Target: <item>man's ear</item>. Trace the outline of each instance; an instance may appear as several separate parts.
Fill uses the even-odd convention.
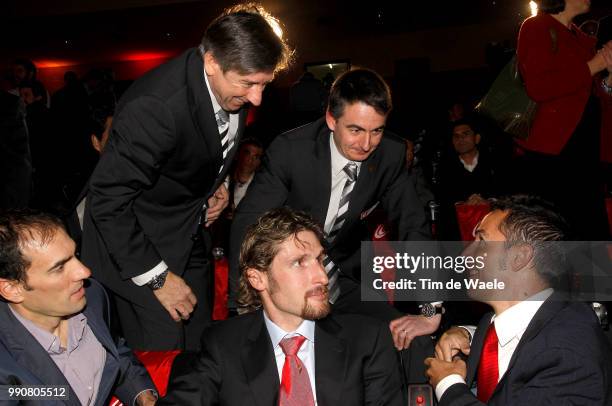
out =
[[[204,65],[205,71],[208,76],[213,76],[217,74],[221,71],[221,67],[220,66],[210,51],[206,51],[203,57],[204,61]]]
[[[23,300],[23,284],[17,281],[4,279],[0,278],[0,296],[1,296],[8,301],[14,303],[21,303]]]
[[[254,289],[260,292],[266,290],[268,286],[268,282],[267,277],[264,272],[262,272],[254,268],[248,268],[246,271],[246,275],[249,282]]]
[[[99,153],[103,152],[102,151],[102,146],[100,141],[98,138],[98,137],[93,134],[90,137],[93,148]]]
[[[479,144],[481,140],[481,136],[480,134],[476,134],[475,139],[475,144],[477,145]]]
[[[528,267],[531,263],[533,259],[534,255],[534,249],[532,245],[525,243],[521,243],[512,247],[509,253],[509,266],[511,271],[519,271],[523,269]]]
[[[337,120],[336,122],[336,120],[332,115],[328,108],[325,115],[326,121],[326,122],[328,126],[331,131],[335,131],[336,127]]]

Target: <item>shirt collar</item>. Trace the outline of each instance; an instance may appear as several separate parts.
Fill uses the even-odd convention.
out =
[[[467,164],[461,157],[459,158],[465,169],[472,171],[477,165],[478,163],[479,153],[478,151],[473,159],[471,164]]]
[[[222,108],[221,107],[216,98],[216,97],[212,91],[206,72],[203,66],[203,74],[205,82],[211,101],[214,112],[216,116]]]
[[[544,302],[553,292],[553,288],[548,288],[513,306],[493,318],[495,322],[495,328],[500,345],[503,347],[507,344],[514,338],[520,339],[524,333],[535,314]]]
[[[63,351],[59,337],[43,329],[28,319],[24,318],[9,305],[9,308],[16,318],[28,331],[45,350],[49,353],[59,354],[63,352]],[[83,337],[87,323],[87,319],[85,315],[81,313],[71,316],[68,320],[68,347],[67,351],[70,352],[77,348],[79,343]]]
[[[296,330],[292,332],[286,332],[272,321],[270,320],[265,311],[263,311],[264,318],[265,324],[272,342],[273,348],[278,347],[281,340],[287,336],[294,336],[299,334],[305,337],[308,341],[315,342],[315,322],[311,320],[304,320]]]
[[[357,175],[358,177],[361,162],[355,161],[351,161],[349,160],[341,154],[336,145],[333,138],[333,131],[330,135],[330,146],[331,158],[332,176],[335,176],[342,172],[344,168],[349,162],[354,162],[357,166]]]

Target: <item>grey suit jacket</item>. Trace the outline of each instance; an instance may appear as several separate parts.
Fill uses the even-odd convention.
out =
[[[46,400],[44,405],[58,405],[80,406],[78,398],[62,373],[44,349],[29,332],[14,316],[5,302],[0,302],[0,385],[41,385],[50,386],[64,385],[69,387],[67,400]],[[87,323],[98,340],[106,350],[106,358],[95,406],[107,406],[112,395],[116,395],[125,405],[131,405],[137,395],[143,390],[155,388],[146,370],[134,356],[129,348],[121,343],[115,343],[111,337],[108,327],[108,300],[102,286],[94,280],[89,279],[90,286],[86,288],[87,304],[83,312],[87,319]],[[40,405],[42,401],[14,401],[0,400],[0,405]]]

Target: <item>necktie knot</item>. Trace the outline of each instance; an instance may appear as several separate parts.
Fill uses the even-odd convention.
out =
[[[353,182],[356,180],[357,174],[357,164],[353,162],[350,162],[346,164],[346,165],[343,169],[350,181]]]
[[[219,127],[223,127],[229,120],[229,115],[225,110],[221,109],[216,114],[216,119],[218,128]]]
[[[304,342],[306,338],[300,335],[296,336],[282,339],[279,344],[281,348],[286,356],[295,356]]]

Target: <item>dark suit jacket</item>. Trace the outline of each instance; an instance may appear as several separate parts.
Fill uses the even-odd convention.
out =
[[[130,279],[151,269],[164,260],[172,272],[182,275],[188,262],[203,205],[219,185],[230,167],[225,165],[223,173],[218,174],[222,161],[221,142],[210,97],[204,80],[203,61],[197,50],[192,49],[151,71],[134,83],[123,96],[115,112],[111,136],[89,183],[82,244],[82,257],[97,279],[123,297],[144,307],[155,308],[158,302],[149,289],[136,287]],[[246,113],[244,109],[240,115],[240,121],[235,146],[243,132]],[[231,162],[236,148],[231,148],[226,161]]]
[[[235,405],[274,406],[278,404],[277,397],[280,385],[273,347],[264,320],[262,310],[227,320],[211,327],[203,336],[202,350],[194,364],[169,382],[169,394],[158,405]],[[403,405],[398,362],[387,325],[368,317],[352,315],[335,315],[316,321],[315,334],[315,380],[317,402],[319,406],[336,405]]]
[[[131,405],[135,397],[143,390],[155,388],[145,368],[138,362],[129,349],[121,343],[116,344],[111,337],[108,327],[108,300],[102,286],[94,280],[90,279],[90,284],[86,289],[87,304],[83,312],[87,319],[87,323],[98,340],[106,350],[106,360],[97,397],[94,404],[98,406],[106,406],[114,393],[124,404]],[[63,374],[40,344],[14,316],[5,302],[0,302],[0,373],[0,385],[69,385]],[[45,401],[45,405],[64,405],[81,406],[78,398],[72,388],[69,388],[69,400]],[[41,404],[41,401],[8,401],[0,400],[0,405],[15,405],[19,404],[34,405]]]
[[[507,371],[498,384],[488,404],[502,406],[549,405],[579,405],[592,406],[612,404],[612,379],[611,372],[612,358],[609,345],[604,337],[594,312],[586,304],[565,302],[558,293],[554,293],[542,306],[535,315],[521,339],[512,357]],[[445,392],[439,404],[440,406],[483,405],[472,393],[469,389],[474,382],[487,328],[493,315],[489,313],[481,320],[473,340],[467,364],[467,385],[455,384]]]
[[[267,150],[262,170],[257,173],[246,194],[238,207],[232,226],[230,256],[230,285],[234,294],[239,276],[238,263],[239,249],[248,225],[254,223],[258,217],[269,209],[286,206],[307,212],[320,224],[324,225],[331,192],[331,158],[329,145],[330,131],[323,118],[278,136]],[[358,178],[352,193],[347,218],[331,246],[326,247],[328,254],[344,272],[360,281],[360,249],[362,240],[370,240],[365,221],[365,217],[378,202],[387,213],[390,223],[397,225],[399,240],[428,240],[430,236],[422,206],[405,166],[405,143],[392,134],[386,132],[379,146],[361,166]]]

